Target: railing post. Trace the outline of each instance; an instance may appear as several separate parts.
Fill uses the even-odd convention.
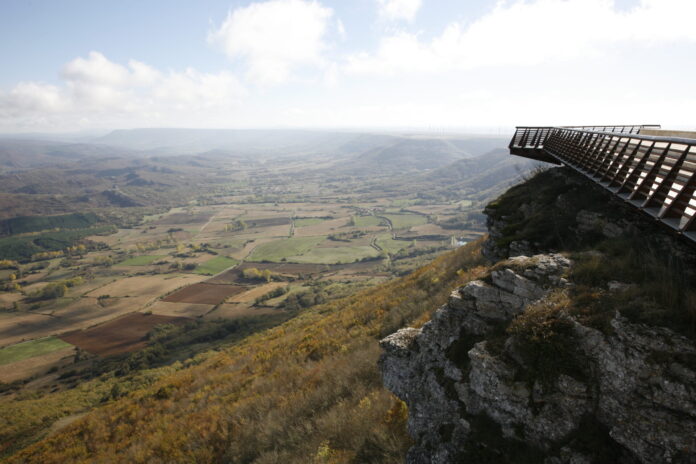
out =
[[[653,142],[647,149],[645,154],[641,158],[637,164],[631,172],[624,180],[616,193],[621,193],[625,191],[625,187],[630,183],[634,183],[633,189],[638,186],[638,181],[645,165],[650,157],[655,146],[655,142]],[[639,144],[640,147],[642,145],[642,141]]]
[[[609,182],[610,186],[614,185],[620,176],[627,176],[627,172],[631,165],[635,160],[636,155],[641,145],[640,143],[637,143],[631,154],[627,156],[619,168],[616,173]],[[628,138],[624,151],[629,147],[632,139]],[[619,181],[622,182],[622,180]]]
[[[652,185],[654,182],[668,152],[672,144],[668,144],[662,151],[658,158],[648,172],[636,186],[636,187],[628,198],[630,200],[642,200],[648,197],[652,189]],[[647,186],[647,191],[644,190]]]
[[[689,152],[691,146],[687,146],[682,154],[657,186],[653,192],[645,201],[642,206],[643,208],[647,208],[654,206],[662,207],[671,188],[673,182]],[[663,195],[665,198],[661,200],[656,200]]]

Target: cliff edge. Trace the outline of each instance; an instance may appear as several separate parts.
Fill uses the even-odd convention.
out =
[[[404,328],[380,341],[384,352],[380,360],[384,384],[409,406],[408,430],[416,442],[407,455],[407,463],[500,462],[562,464],[696,462],[696,347],[694,334],[693,253],[688,247],[622,205],[613,204],[607,195],[564,167],[539,173],[488,206],[490,236],[483,250],[493,262],[485,276],[453,291],[447,304],[438,309],[422,328]]]

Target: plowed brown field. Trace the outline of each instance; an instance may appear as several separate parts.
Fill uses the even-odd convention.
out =
[[[90,329],[68,333],[58,337],[90,353],[102,356],[108,356],[137,350],[146,346],[147,342],[145,338],[148,332],[157,325],[169,323],[183,323],[191,319],[185,318],[139,313],[132,313]]]

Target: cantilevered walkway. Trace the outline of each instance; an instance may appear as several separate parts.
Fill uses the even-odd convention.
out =
[[[525,127],[518,127],[509,147],[511,154],[570,167],[592,180],[619,198],[641,210],[690,240],[696,242],[696,138],[686,138],[673,136],[645,135],[661,133],[656,125],[636,126]]]

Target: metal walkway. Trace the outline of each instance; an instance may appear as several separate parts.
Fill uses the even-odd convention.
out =
[[[696,242],[696,139],[640,135],[641,129],[655,129],[661,126],[638,126],[527,127],[518,127],[509,146],[511,154],[570,167],[597,183],[617,197],[641,210],[690,240]]]

